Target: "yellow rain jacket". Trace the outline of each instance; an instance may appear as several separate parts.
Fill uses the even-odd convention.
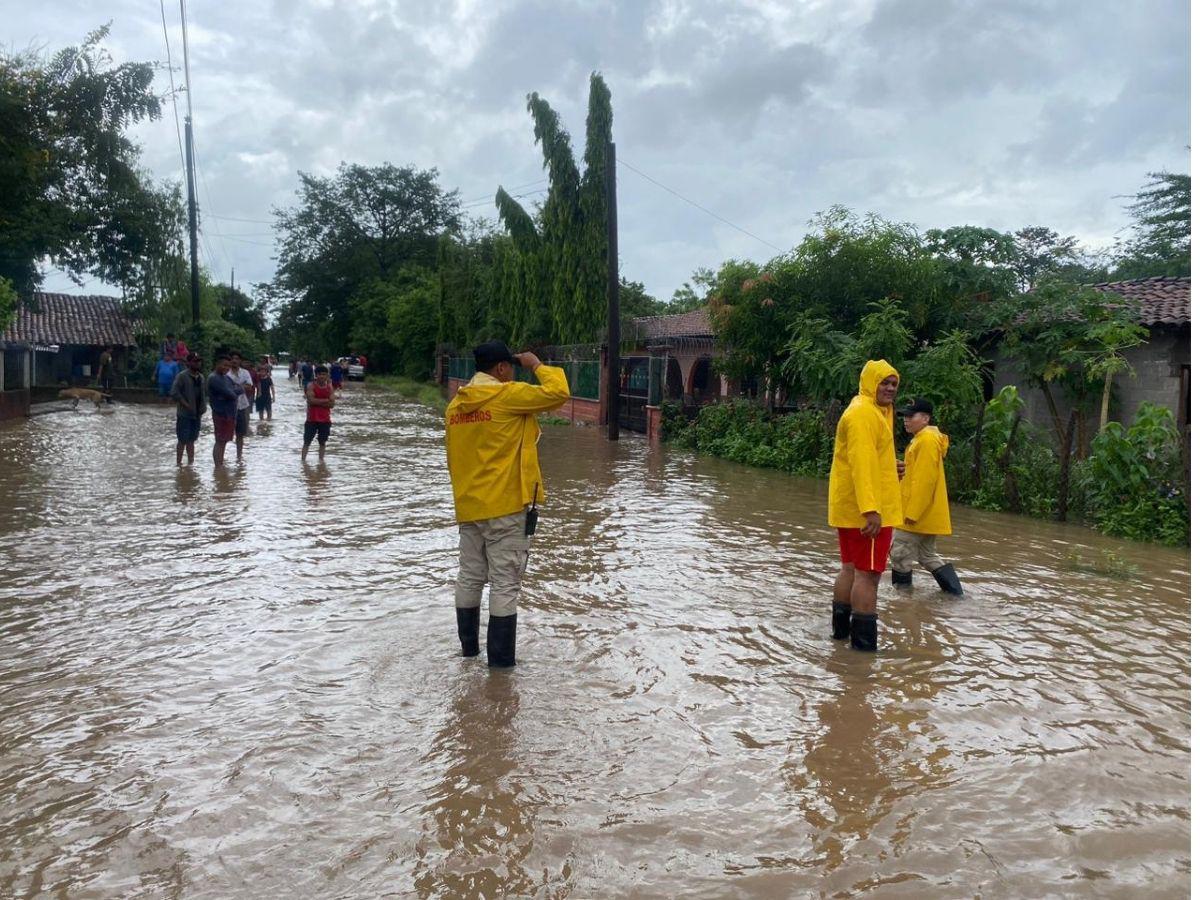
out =
[[[943,462],[950,442],[949,437],[930,424],[914,435],[905,453],[905,475],[901,482],[901,495],[905,521],[904,530],[927,535],[951,535],[950,514]]]
[[[853,398],[838,422],[829,486],[829,525],[836,528],[861,528],[865,523],[864,514],[873,511],[880,514],[882,527],[903,526],[900,484],[897,473],[893,423],[893,408],[876,404],[876,389],[887,376],[899,376],[897,370],[884,360],[869,360],[860,373],[859,394]]]
[[[556,409],[569,399],[570,393],[564,369],[542,364],[534,372],[538,385],[515,381],[501,382],[486,373],[479,373],[454,396],[446,410],[446,451],[458,522],[469,522],[509,515],[520,511],[535,500],[544,501],[544,492],[537,453],[540,430],[535,414]]]

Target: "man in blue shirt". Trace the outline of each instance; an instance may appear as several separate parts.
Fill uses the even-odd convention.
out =
[[[173,350],[165,352],[156,365],[154,375],[158,388],[159,397],[165,399],[169,397],[173,383],[181,368],[179,362],[175,361]]]
[[[224,464],[225,446],[234,436],[237,415],[238,397],[245,395],[226,377],[230,367],[230,361],[228,355],[220,355],[217,360],[215,368],[208,380],[208,389],[209,405],[212,411],[215,437],[213,452],[214,465],[220,466]]]

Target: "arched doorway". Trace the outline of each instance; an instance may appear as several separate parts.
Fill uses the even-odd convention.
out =
[[[717,379],[715,374],[712,370],[710,357],[702,357],[694,363],[689,378],[689,386],[688,393],[696,402],[701,404],[711,402],[715,398]]]
[[[668,357],[667,363],[666,382],[664,394],[664,398],[668,400],[679,400],[683,394],[683,382],[682,375],[678,361],[673,357]]]

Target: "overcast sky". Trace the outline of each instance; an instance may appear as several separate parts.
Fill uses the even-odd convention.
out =
[[[618,173],[621,272],[664,300],[696,270],[735,256],[764,261],[801,240],[813,215],[835,203],[928,228],[970,223],[1008,230],[1039,223],[1102,247],[1129,221],[1122,207],[1151,170],[1189,171],[1189,6],[1185,0],[838,0],[597,2],[298,0],[235,3],[196,0],[188,6],[192,84],[204,234],[202,262],[226,280],[232,267],[245,288],[274,274],[271,207],[293,203],[299,170],[330,175],[341,161],[438,167],[444,187],[459,190],[471,214],[496,218],[491,200],[498,184],[519,195],[546,184],[524,97],[536,90],[558,110],[582,155],[589,72],[600,70],[612,91],[618,158],[755,236],[726,225],[621,166]],[[117,61],[167,60],[161,6],[152,0],[3,1],[8,49],[61,48],[111,18],[108,48]],[[163,120],[138,129],[145,164],[157,178],[183,179],[174,115],[168,102]],[[179,0],[166,0],[167,28],[176,69],[182,66]],[[47,288],[71,289],[56,276]],[[165,67],[158,87],[169,90]]]

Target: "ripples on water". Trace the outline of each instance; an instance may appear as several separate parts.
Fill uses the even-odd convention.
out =
[[[1189,878],[1189,626],[1187,554],[1109,540],[1085,530],[960,509],[946,547],[969,591],[961,602],[944,597],[924,575],[909,595],[881,588],[881,654],[869,658],[827,640],[829,591],[837,565],[821,484],[679,453],[651,451],[633,436],[612,447],[598,430],[548,427],[541,446],[548,493],[518,630],[518,669],[502,674],[458,656],[451,601],[457,546],[438,415],[354,384],[337,409],[327,465],[298,460],[302,409],[297,389],[280,377],[276,420],[249,437],[246,464],[214,474],[207,428],[193,470],[175,471],[171,410],[136,406],[49,415],[0,427],[0,895],[147,896],[787,896],[868,892],[904,897],[1182,896]],[[1094,574],[1108,551],[1137,569],[1128,579]]]

